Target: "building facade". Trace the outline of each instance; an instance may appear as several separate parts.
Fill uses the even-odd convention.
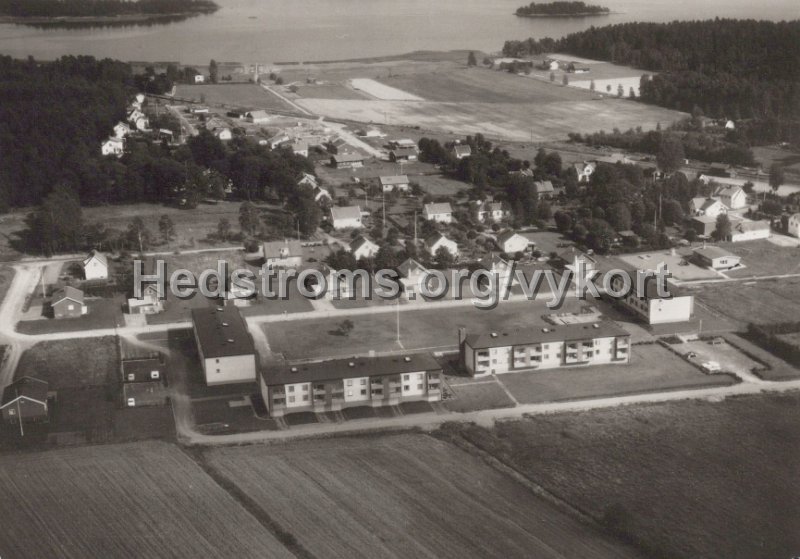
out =
[[[244,319],[236,306],[227,305],[222,307],[197,308],[192,310],[193,331],[206,382],[208,386],[243,382],[251,382],[256,380],[256,361],[255,346]]]

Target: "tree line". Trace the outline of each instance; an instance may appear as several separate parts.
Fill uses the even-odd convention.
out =
[[[582,1],[558,1],[547,3],[539,3],[533,2],[526,6],[522,6],[516,10],[516,15],[521,16],[565,16],[569,15],[606,14],[610,12],[609,8],[597,5],[589,5]]]
[[[10,16],[23,18],[30,17],[103,17],[133,15],[151,15],[195,13],[211,13],[217,10],[218,6],[211,0],[73,0],[66,1],[60,0],[0,0],[0,14]]]

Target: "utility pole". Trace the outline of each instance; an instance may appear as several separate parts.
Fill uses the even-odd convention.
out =
[[[385,198],[385,193],[382,197],[382,203],[383,223],[383,230],[384,236],[386,233],[386,219]]]
[[[414,243],[415,249],[417,246],[417,213],[415,209],[414,216]]]
[[[18,391],[15,388],[15,392],[17,396],[17,401],[16,399],[17,407],[17,413],[20,429],[20,433],[21,437],[24,437],[24,433],[23,420],[21,412],[20,404],[20,400]]]

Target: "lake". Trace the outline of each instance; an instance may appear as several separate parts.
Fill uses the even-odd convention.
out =
[[[179,61],[191,64],[205,64],[210,60],[244,62],[314,61],[391,55],[420,50],[474,49],[489,52],[499,51],[506,39],[557,37],[589,27],[629,21],[667,21],[675,19],[702,19],[718,17],[772,19],[777,20],[794,18],[799,15],[797,0],[766,0],[756,3],[749,0],[720,0],[705,2],[694,0],[618,0],[597,2],[612,8],[613,15],[590,18],[545,19],[519,18],[512,14],[525,0],[216,0],[221,7],[214,15],[196,17],[182,22],[145,26],[80,29],[43,29],[7,24],[0,25],[0,53],[20,57],[31,55],[38,59],[52,59],[64,54],[87,54],[130,61]]]

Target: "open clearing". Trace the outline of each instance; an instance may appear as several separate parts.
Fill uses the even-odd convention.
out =
[[[796,321],[800,310],[800,278],[789,278],[791,279],[763,280],[755,282],[744,282],[709,284],[693,287],[689,292],[714,312],[737,321],[743,327],[750,322],[762,324]]]
[[[750,242],[732,243],[719,243],[720,247],[740,256],[746,268],[725,272],[729,277],[743,278],[789,274],[800,274],[800,247],[783,247],[767,240],[759,240]]]
[[[466,557],[592,557],[596,558],[633,556],[628,549],[607,539],[594,528],[583,525],[512,480],[452,445],[423,435],[401,435],[376,438],[324,440],[293,443],[285,446],[253,446],[212,449],[204,455],[209,465],[237,486],[314,557],[419,557],[461,558]]]
[[[105,385],[116,379],[119,372],[119,361],[116,340],[112,335],[107,337],[49,341],[38,343],[23,353],[14,377],[31,376],[50,382],[50,390],[62,388],[96,386]]]
[[[639,545],[646,557],[736,558],[792,557],[800,547],[800,487],[797,483],[797,465],[800,458],[800,394],[796,394],[743,397],[716,403],[691,401],[535,417],[521,421],[499,423],[492,431],[472,426],[451,426],[452,433],[460,434],[513,467],[550,492],[608,525],[610,530]]]
[[[425,100],[418,96],[396,88],[381,83],[371,79],[359,78],[350,80],[350,84],[355,90],[362,91],[375,98],[383,100],[400,101],[420,101]]]
[[[285,111],[295,111],[292,106],[264,89],[260,86],[255,84],[203,84],[201,85],[178,85],[175,96],[176,98],[193,100],[197,102],[203,102],[207,104],[229,108],[254,109],[269,109]]]
[[[75,557],[293,557],[278,540],[188,457],[174,446],[166,443],[148,442],[128,445],[86,447],[31,454],[11,454],[0,457],[0,511],[5,527],[0,533],[0,551],[5,558]]]

